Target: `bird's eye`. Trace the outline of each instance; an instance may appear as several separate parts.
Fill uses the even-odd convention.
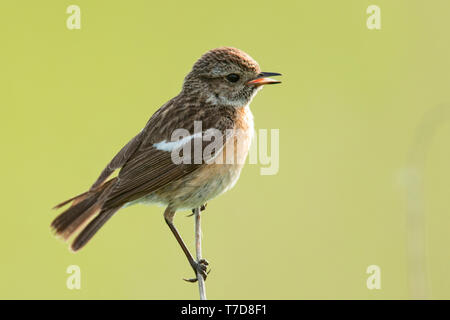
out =
[[[240,76],[238,74],[232,73],[228,75],[227,74],[226,79],[229,81],[233,83],[237,82],[240,78]]]

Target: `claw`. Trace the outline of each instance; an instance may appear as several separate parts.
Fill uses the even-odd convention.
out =
[[[209,262],[205,259],[200,259],[198,263],[202,264],[206,266],[210,265],[209,264]]]
[[[200,259],[196,264],[194,268],[195,270],[196,276],[199,272],[201,274],[204,280],[206,280],[208,274],[210,273],[211,269],[207,270],[207,265],[208,267],[209,263],[206,259]],[[184,278],[183,279],[183,280],[189,282],[194,283],[198,281],[198,276],[195,278],[188,279]]]
[[[183,280],[187,282],[194,283],[198,281],[198,278],[193,278],[189,279],[183,278]],[[202,275],[204,279],[205,281],[208,274],[209,276],[209,274],[211,271],[211,270],[210,268],[206,273],[206,274],[202,274]]]

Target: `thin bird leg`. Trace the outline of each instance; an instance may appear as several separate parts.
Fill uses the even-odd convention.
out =
[[[207,276],[207,267],[209,263],[204,259],[202,259],[198,262],[196,262],[189,250],[185,244],[173,222],[173,218],[175,214],[175,211],[169,207],[164,211],[164,217],[166,222],[186,256],[197,277],[197,271],[202,275],[205,280]],[[197,278],[192,279],[185,279],[186,281],[191,282],[196,282]]]

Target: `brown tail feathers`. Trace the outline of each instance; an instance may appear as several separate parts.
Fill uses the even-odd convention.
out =
[[[94,190],[91,190],[61,203],[54,207],[56,209],[60,208],[67,204],[72,203],[70,207],[54,219],[51,225],[57,235],[61,236],[65,241],[78,231],[80,232],[71,245],[71,249],[74,251],[81,249],[95,234],[100,228],[119,208],[107,209],[103,210],[102,207],[106,199],[106,196],[114,185],[118,178],[113,178]]]

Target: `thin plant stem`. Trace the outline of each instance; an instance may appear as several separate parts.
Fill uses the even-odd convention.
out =
[[[201,216],[200,212],[201,212],[200,208],[195,208],[194,210],[195,224],[195,242],[196,254],[197,262],[199,262],[202,258],[202,248],[201,243],[202,245],[201,239],[202,235],[201,230]],[[206,292],[205,281],[202,276],[201,273],[197,272],[198,286],[199,288],[200,300],[207,300],[206,296]]]

